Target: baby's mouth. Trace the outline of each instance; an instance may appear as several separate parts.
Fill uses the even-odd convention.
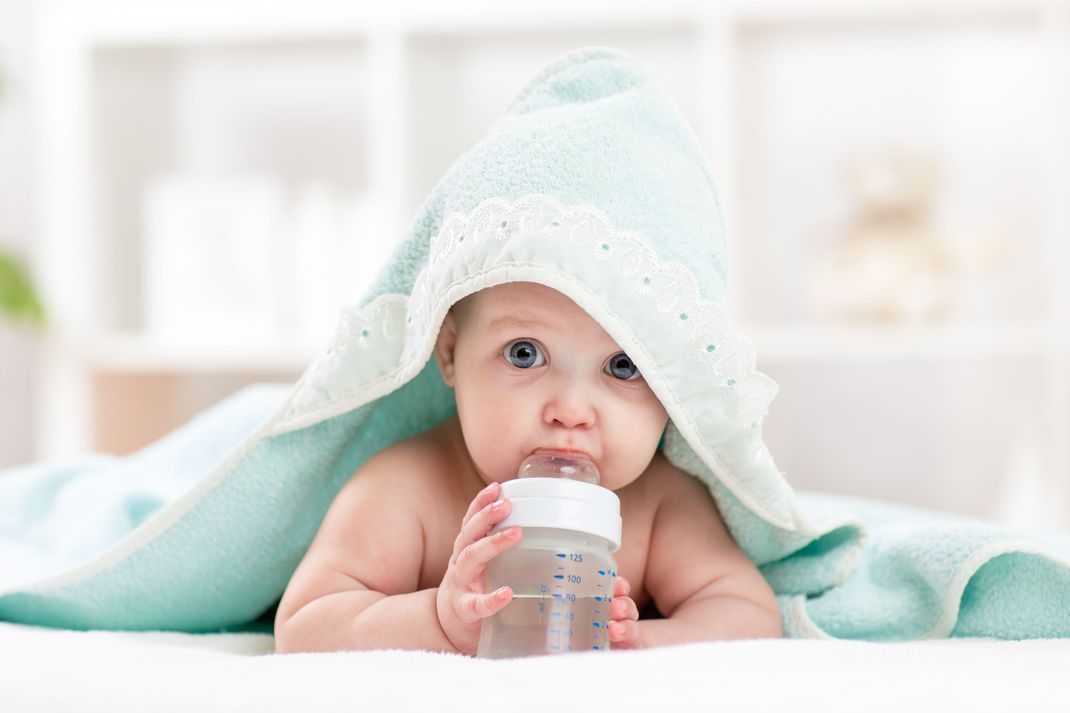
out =
[[[556,456],[570,458],[581,458],[589,460],[594,460],[587,452],[579,449],[563,448],[538,448],[532,454],[539,455]]]

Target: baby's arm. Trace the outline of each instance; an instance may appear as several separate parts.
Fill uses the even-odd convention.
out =
[[[474,654],[483,618],[498,612],[513,599],[509,587],[485,594],[481,589],[484,565],[520,540],[519,528],[509,528],[489,538],[487,533],[511,512],[508,499],[494,506],[501,490],[495,482],[473,499],[463,519],[441,586],[418,590],[424,551],[424,529],[419,513],[441,505],[414,474],[441,466],[410,445],[386,450],[368,461],[338,494],[303,562],[293,576],[277,612],[275,626],[276,652],[389,649],[393,648]]]
[[[666,463],[667,471],[658,475],[666,478],[663,499],[656,514],[652,532],[646,579],[647,589],[666,618],[635,622],[636,646],[650,647],[696,641],[777,637],[782,636],[781,619],[774,593],[754,565],[735,544],[724,525],[706,486],[691,476]]]
[[[435,588],[417,591],[424,549],[422,525],[413,500],[420,495],[407,475],[415,465],[403,452],[388,449],[368,460],[356,476],[352,477],[338,493],[305,557],[291,579],[277,611],[275,624],[276,652],[288,652],[393,648],[455,651],[438,623]]]

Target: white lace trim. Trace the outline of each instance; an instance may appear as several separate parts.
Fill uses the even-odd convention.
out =
[[[406,366],[400,357],[402,332],[400,324],[407,307],[407,297],[399,294],[385,294],[363,307],[346,306],[342,309],[336,330],[328,348],[319,354],[296,385],[293,395],[276,430],[282,432],[310,424],[353,406],[349,404],[358,394],[368,396],[371,390],[389,393],[391,378]]]
[[[650,300],[659,314],[671,315],[671,322],[695,349],[728,406],[730,416],[740,428],[757,429],[778,389],[775,381],[757,371],[753,343],[732,331],[728,314],[719,302],[702,297],[691,270],[678,263],[660,260],[647,238],[638,232],[616,229],[602,210],[589,206],[564,206],[550,195],[530,194],[512,202],[494,198],[481,203],[470,214],[454,213],[446,217],[440,230],[431,240],[428,264],[417,278],[410,300],[405,358],[417,358],[439,329],[432,316],[449,306],[441,304],[456,273],[451,267],[480,259],[489,243],[506,243],[517,238],[531,238],[559,242],[563,248],[585,250],[605,263],[637,293]]]
[[[455,213],[446,217],[439,232],[431,240],[428,263],[417,277],[411,295],[384,294],[363,307],[346,306],[330,349],[320,354],[300,380],[275,432],[283,432],[303,427],[357,407],[386,394],[412,378],[430,356],[443,314],[462,291],[470,290],[478,275],[513,264],[521,280],[532,263],[519,264],[494,252],[529,240],[557,242],[563,254],[575,256],[578,248],[604,263],[633,290],[637,304],[652,304],[690,344],[701,362],[703,398],[713,389],[732,424],[755,437],[778,387],[773,381],[756,370],[753,344],[732,331],[727,313],[719,302],[701,297],[693,274],[681,264],[659,260],[649,241],[638,232],[615,229],[603,211],[589,206],[565,206],[549,195],[531,194],[513,202],[493,198],[480,204],[469,214]]]

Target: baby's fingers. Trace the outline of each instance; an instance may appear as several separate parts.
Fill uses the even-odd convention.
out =
[[[510,587],[503,587],[493,592],[484,594],[474,593],[463,594],[459,599],[459,610],[458,616],[465,624],[472,624],[494,614],[511,602],[513,593]]]
[[[467,548],[480,542],[498,523],[507,518],[511,511],[511,502],[505,498],[497,501],[493,501],[474,513],[462,526],[454,542],[454,552],[449,563],[453,564],[458,561]]]
[[[611,618],[615,620],[626,620],[624,619],[638,620],[639,616],[638,608],[634,601],[629,597],[617,597],[610,603],[610,610]]]
[[[464,548],[461,552],[452,568],[455,582],[459,589],[468,589],[478,581],[486,564],[503,551],[514,545],[520,540],[521,527],[513,526],[489,536],[480,539]]]
[[[631,589],[630,584],[624,577],[618,577],[614,585],[614,596],[610,606],[610,612],[611,620],[608,625],[609,638],[613,648],[622,649],[642,648],[641,625],[638,608],[633,599],[627,596]]]
[[[640,627],[642,622],[629,620],[613,621],[609,623],[609,637],[613,649],[630,649],[641,648],[642,644]]]

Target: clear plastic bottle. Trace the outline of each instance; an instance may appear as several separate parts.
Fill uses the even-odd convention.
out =
[[[621,524],[618,495],[599,485],[598,469],[587,459],[537,454],[523,461],[517,479],[502,483],[502,497],[512,501],[511,513],[492,532],[516,525],[524,527],[521,542],[499,555],[487,566],[485,592],[510,585],[514,599],[498,613],[483,620],[477,655],[484,658],[504,658],[581,651],[609,651],[608,629],[609,611],[617,565],[612,555],[620,546]]]

